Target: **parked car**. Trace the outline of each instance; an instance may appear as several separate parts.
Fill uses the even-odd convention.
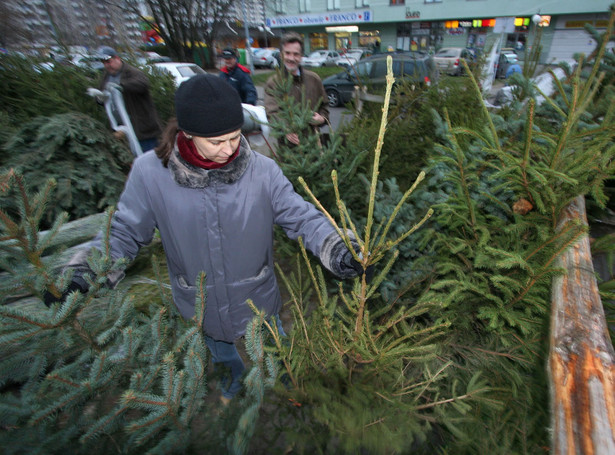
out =
[[[281,60],[280,51],[274,48],[270,49],[266,48],[267,49],[260,49],[254,56],[254,61],[253,63],[256,68],[269,68],[273,69],[279,67]]]
[[[205,74],[206,72],[200,67],[194,63],[174,62],[160,62],[158,63],[153,63],[152,66],[162,72],[172,75],[175,80],[176,87],[178,86],[184,81],[197,74]]]
[[[172,60],[171,58],[167,56],[163,56],[155,52],[149,51],[145,52],[145,54],[148,63],[156,63],[167,62],[171,62]]]
[[[97,56],[87,55],[79,54],[81,55],[76,55],[71,58],[71,63],[76,66],[81,68],[90,70],[95,71],[101,71],[104,69],[104,65]]]
[[[328,77],[323,80],[323,84],[328,97],[328,104],[332,107],[341,106],[351,100],[354,94],[354,86],[359,85],[366,85],[370,91],[378,91],[383,89],[386,84],[386,75],[387,71],[386,60],[387,54],[378,54],[363,59],[353,66],[340,73]],[[421,85],[430,85],[436,74],[435,66],[431,57],[424,53],[409,53],[389,54],[393,59],[393,72],[397,82],[402,81],[414,81]]]
[[[322,50],[312,52],[309,56],[302,58],[302,65],[305,66],[321,67],[324,66],[336,66],[336,60],[341,55],[336,51]]]
[[[503,51],[500,55],[496,72],[496,78],[505,78],[509,67],[514,64],[519,64],[519,62],[517,54],[510,51]]]
[[[448,48],[443,48],[436,52],[436,54],[432,57],[437,68],[440,72],[456,76],[462,74],[463,70],[461,59],[465,59],[469,63],[474,60],[474,55],[470,50],[458,47],[452,47]]]
[[[356,48],[352,49],[349,49],[344,53],[339,56],[336,60],[336,66],[349,67],[356,64],[360,60],[364,58],[368,57],[372,55],[372,51],[368,49],[360,48]]]

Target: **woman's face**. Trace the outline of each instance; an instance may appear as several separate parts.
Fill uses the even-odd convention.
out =
[[[204,138],[202,137],[193,136],[193,141],[199,154],[204,158],[220,164],[227,162],[229,158],[237,149],[240,142],[241,130],[239,129],[235,131],[221,136]]]

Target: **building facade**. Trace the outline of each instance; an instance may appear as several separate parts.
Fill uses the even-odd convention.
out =
[[[8,43],[17,49],[26,50],[44,49],[56,45],[60,42],[67,46],[80,46],[86,48],[96,46],[106,42],[139,43],[142,39],[138,15],[125,10],[110,3],[91,0],[30,0],[26,1],[8,0],[5,5],[12,15],[12,19],[21,29],[19,36],[15,35],[15,39]]]
[[[148,36],[148,29],[139,16],[150,17],[151,13],[144,2],[139,0],[120,0],[105,2],[94,0],[4,0],[0,13],[11,26],[3,27],[0,23],[0,46],[13,51],[43,51],[61,43],[69,47],[77,46],[81,49],[91,49],[103,44],[120,44],[124,47],[136,47],[146,42],[156,43],[155,34]],[[220,39],[228,44],[245,46],[244,22],[248,25],[250,39],[258,47],[277,45],[279,41],[273,30],[266,25],[266,18],[274,12],[269,0],[226,0],[231,7],[223,22],[227,25],[219,30]],[[219,0],[223,4],[225,0]]]
[[[552,63],[572,57],[574,53],[581,52],[587,54],[593,50],[595,43],[584,29],[585,24],[590,24],[600,30],[606,29],[612,0],[594,0],[582,2],[575,0],[542,1],[528,0],[505,1],[501,0],[300,0],[296,1],[274,0],[273,13],[266,20],[267,25],[278,32],[293,30],[304,35],[307,53],[319,49],[344,49],[350,47],[366,47],[378,50],[418,50],[431,52],[443,47],[463,47],[482,50],[497,38],[501,38],[501,46],[516,49],[521,55],[531,43],[540,26],[542,50],[541,63]]]

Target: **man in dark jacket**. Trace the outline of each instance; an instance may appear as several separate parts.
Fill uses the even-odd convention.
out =
[[[224,61],[224,65],[221,69],[220,77],[225,80],[239,93],[242,103],[256,105],[257,99],[257,92],[250,75],[250,70],[244,66],[238,63],[236,51],[227,47],[222,53],[222,57]]]
[[[103,63],[105,71],[100,86],[104,90],[109,83],[119,85],[122,92],[126,110],[130,119],[133,129],[143,152],[150,150],[156,147],[158,143],[158,138],[162,132],[159,120],[149,89],[149,80],[146,74],[134,67],[125,63],[113,48],[104,46],[98,49],[98,56]]]

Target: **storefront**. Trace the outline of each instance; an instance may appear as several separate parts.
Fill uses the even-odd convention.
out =
[[[411,51],[431,51],[435,49],[442,40],[442,22],[437,22],[414,21],[401,23],[397,25],[397,31],[396,50]]]

